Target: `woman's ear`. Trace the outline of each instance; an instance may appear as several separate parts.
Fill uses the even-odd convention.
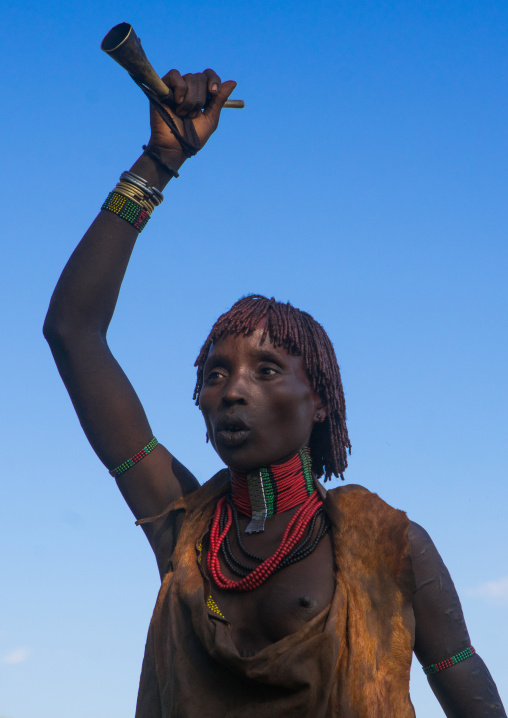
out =
[[[321,404],[317,407],[315,415],[315,420],[314,418],[315,423],[322,423],[326,420],[327,413],[326,409]]]

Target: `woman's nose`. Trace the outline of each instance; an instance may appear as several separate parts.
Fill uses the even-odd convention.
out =
[[[228,404],[241,403],[247,403],[248,393],[248,388],[246,378],[240,373],[236,373],[229,376],[225,387],[222,399],[224,403]]]

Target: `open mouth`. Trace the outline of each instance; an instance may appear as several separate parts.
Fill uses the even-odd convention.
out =
[[[242,419],[226,418],[218,421],[215,430],[215,438],[218,443],[228,446],[238,446],[246,440],[250,433],[250,429]]]

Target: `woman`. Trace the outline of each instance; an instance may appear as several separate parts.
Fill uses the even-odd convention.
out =
[[[426,670],[432,687],[447,716],[506,716],[496,689],[486,667],[471,646],[455,588],[433,544],[423,529],[361,487],[351,486],[326,492],[315,477],[344,474],[350,449],[340,375],[331,343],[319,323],[295,308],[258,296],[244,298],[216,323],[199,356],[196,395],[212,445],[228,468],[201,487],[194,476],[154,439],[142,407],[130,383],[108,349],[106,334],[136,237],[161,199],[161,191],[189,155],[204,145],[217,126],[221,108],[235,86],[208,70],[200,74],[183,76],[172,70],[164,79],[174,92],[175,105],[169,127],[155,111],[151,117],[151,138],[143,154],[122,178],[70,259],[56,287],[45,324],[45,334],[85,432],[96,453],[113,474],[124,497],[146,533],[157,558],[162,584],[149,632],[138,697],[137,718],[180,716],[337,716],[367,718],[414,716],[409,696],[409,673],[412,649]]]

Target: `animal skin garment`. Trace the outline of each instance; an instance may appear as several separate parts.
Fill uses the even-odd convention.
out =
[[[411,599],[414,586],[407,534],[409,522],[404,513],[392,508],[374,494],[356,485],[327,491],[323,504],[331,522],[336,569],[334,594],[330,605],[292,634],[247,657],[241,656],[230,637],[230,623],[207,606],[209,584],[201,559],[201,542],[207,533],[217,500],[229,489],[229,472],[220,472],[215,477],[152,521],[159,536],[167,536],[167,554],[171,553],[149,629],[139,691],[136,718],[193,718],[197,716],[237,718],[300,717],[326,718],[415,718],[409,695],[409,683],[414,627]]]

